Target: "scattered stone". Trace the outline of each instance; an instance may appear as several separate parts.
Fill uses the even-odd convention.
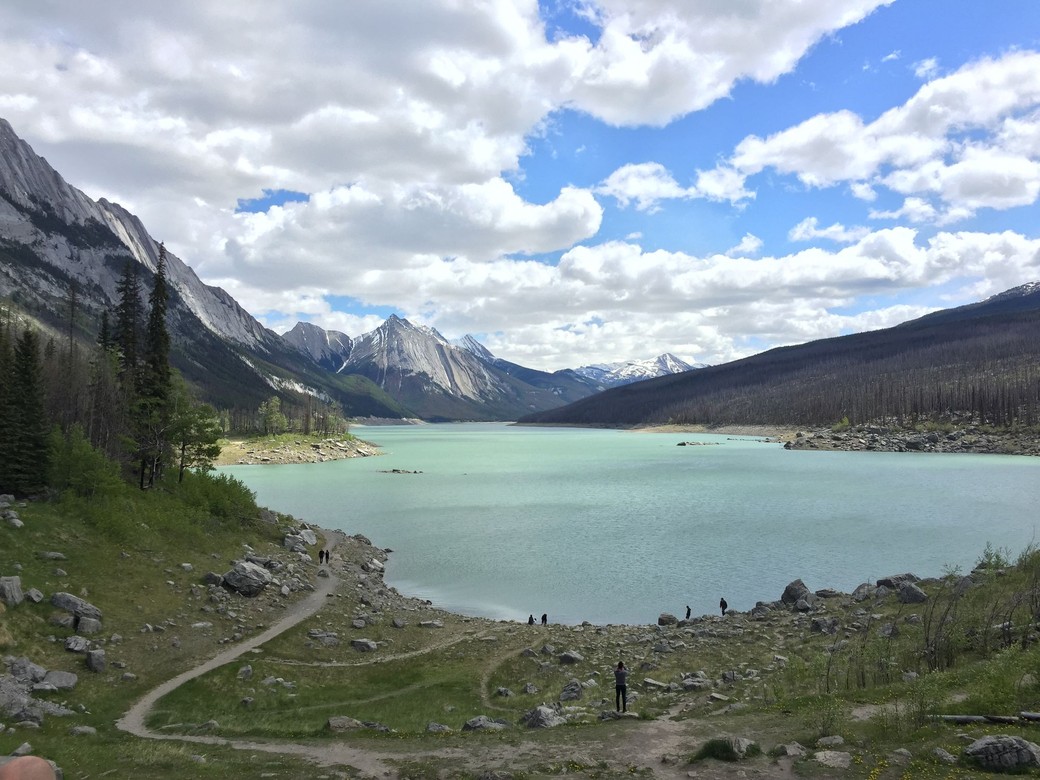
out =
[[[77,618],[92,618],[98,620],[102,620],[102,613],[100,609],[81,598],[66,592],[55,592],[51,598],[51,604],[56,607],[72,614]]]
[[[927,601],[927,595],[922,589],[912,582],[905,582],[898,587],[898,597],[900,602],[905,604],[920,603]]]
[[[566,665],[572,665],[584,661],[584,657],[575,651],[566,651],[559,656],[559,663]]]
[[[443,622],[438,620],[432,620],[430,621],[420,621],[419,626],[421,628],[428,628],[439,629],[444,627]]]
[[[495,695],[499,697],[512,697],[514,694],[509,688],[505,687],[500,687],[495,690]]]
[[[451,733],[452,729],[446,725],[434,722],[429,722],[426,727],[426,731],[429,733]]]
[[[232,569],[223,575],[223,584],[232,590],[246,597],[254,597],[263,591],[273,580],[272,574],[265,568],[249,561],[237,561]]]
[[[356,650],[360,652],[372,652],[377,650],[378,646],[375,641],[368,639],[356,639],[351,641],[351,646]]]
[[[96,673],[100,673],[105,671],[106,665],[105,649],[93,649],[87,652],[86,665],[89,670]]]
[[[678,619],[675,615],[668,613],[661,613],[658,618],[658,625],[663,626],[672,626],[678,624]]]
[[[83,617],[78,620],[76,624],[76,631],[81,634],[93,634],[100,633],[102,629],[102,625],[101,621],[91,617]]]
[[[831,735],[819,738],[816,742],[816,747],[834,747],[843,745],[846,741],[839,735]]]
[[[78,676],[70,672],[58,670],[51,670],[46,673],[43,682],[50,685],[59,690],[71,690],[78,684]]]
[[[845,752],[826,750],[822,751],[818,751],[812,756],[812,760],[830,768],[843,769],[849,769],[852,762],[852,754]]]
[[[65,649],[70,652],[81,653],[86,653],[90,648],[90,641],[78,635],[74,635],[66,639],[65,644]]]
[[[45,598],[43,593],[36,588],[32,588],[25,593],[25,599],[35,604],[41,603]]]
[[[253,669],[251,665],[245,665],[238,670],[237,679],[241,680],[246,681],[251,679],[253,674]]]
[[[96,728],[85,725],[78,725],[69,728],[68,733],[71,736],[96,736],[97,733]]]
[[[583,694],[583,689],[581,683],[576,679],[571,679],[563,688],[559,697],[560,701],[568,701],[581,699]]]
[[[958,759],[952,754],[940,747],[933,748],[932,754],[936,759],[943,763],[950,765],[956,764]]]

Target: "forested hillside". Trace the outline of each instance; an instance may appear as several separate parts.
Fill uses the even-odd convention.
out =
[[[615,425],[661,424],[666,423],[717,425],[754,423],[795,426],[831,425],[846,419],[851,425],[878,421],[910,426],[921,420],[958,420],[999,427],[1040,425],[1040,284],[1014,289],[981,303],[940,312],[892,328],[771,350],[739,361],[615,389],[568,406],[524,418],[523,422]]]

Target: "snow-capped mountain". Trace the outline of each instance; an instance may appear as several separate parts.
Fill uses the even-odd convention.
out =
[[[706,364],[689,364],[669,353],[663,353],[655,358],[641,361],[630,361],[605,364],[595,364],[574,369],[575,373],[601,384],[605,387],[614,387],[653,378],[707,367]]]

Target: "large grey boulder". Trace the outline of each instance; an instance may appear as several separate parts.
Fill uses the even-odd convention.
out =
[[[560,663],[566,665],[572,665],[584,661],[584,657],[575,651],[566,651],[560,655],[559,660]]]
[[[77,618],[87,617],[102,620],[102,613],[100,609],[81,598],[66,592],[56,592],[51,597],[51,604],[56,607],[72,614]]]
[[[678,623],[678,619],[675,615],[668,613],[661,613],[658,618],[658,625],[663,626],[673,626]]]
[[[360,639],[351,640],[351,644],[354,649],[360,652],[372,652],[378,649],[377,643],[372,640],[364,638]]]
[[[568,701],[581,699],[583,694],[583,689],[581,683],[576,679],[572,679],[563,688],[559,697],[560,701]]]
[[[912,582],[903,582],[898,589],[898,597],[900,602],[906,604],[921,603],[927,600],[927,595],[922,589]]]
[[[521,722],[529,728],[552,728],[566,723],[566,718],[555,708],[544,705],[541,705],[522,715]]]
[[[246,561],[237,561],[232,569],[223,575],[223,582],[225,586],[245,596],[250,597],[256,596],[266,588],[273,580],[272,574],[264,568],[256,564]]]
[[[24,595],[21,586],[20,577],[16,576],[11,576],[7,577],[0,577],[0,601],[9,606],[18,606],[24,599]]]
[[[818,763],[829,768],[842,769],[850,769],[852,761],[852,756],[849,752],[826,750],[822,750],[813,754],[812,759]]]
[[[11,663],[9,669],[10,675],[20,682],[26,683],[33,683],[42,681],[47,673],[46,669],[23,656],[14,659]]]
[[[357,730],[364,728],[364,724],[360,721],[347,716],[333,716],[328,719],[326,725],[326,729],[334,733],[339,733]]]
[[[43,680],[44,683],[51,685],[60,690],[69,690],[74,688],[78,683],[78,676],[70,672],[58,670],[52,670],[47,672]]]
[[[897,590],[905,583],[915,583],[919,581],[918,577],[911,573],[904,573],[880,578],[877,581],[877,585],[885,587],[893,590]]]
[[[1035,767],[1040,767],[1040,746],[1021,737],[1006,735],[994,735],[981,738],[970,744],[964,751],[964,756],[986,771],[1009,772],[1018,772]]]
[[[105,650],[99,648],[90,650],[87,654],[86,661],[86,665],[89,670],[96,673],[100,673],[106,670],[106,661]]]
[[[781,602],[786,605],[791,606],[795,606],[799,601],[804,600],[810,604],[815,602],[816,597],[808,588],[800,578],[787,585],[781,597]]]
[[[317,537],[315,532],[308,528],[304,528],[297,531],[298,534],[307,545],[313,546],[317,544]]]

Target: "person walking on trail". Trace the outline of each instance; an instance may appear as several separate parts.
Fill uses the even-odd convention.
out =
[[[728,608],[728,605],[724,597],[720,599],[719,604],[722,616],[725,616],[726,612]]]
[[[616,711],[627,712],[627,678],[629,671],[620,660],[614,670],[616,698]]]

